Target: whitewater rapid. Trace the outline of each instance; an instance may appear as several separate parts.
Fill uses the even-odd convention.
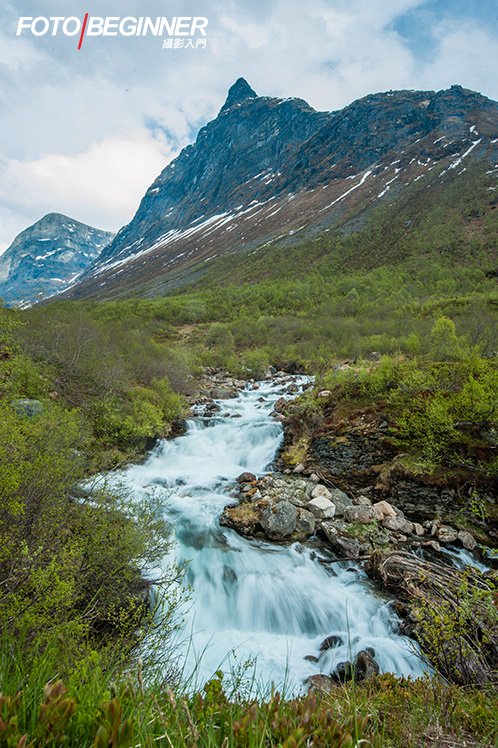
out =
[[[288,382],[267,381],[256,390],[248,388],[232,399],[220,401],[221,414],[208,418],[192,418],[184,435],[160,443],[144,464],[131,466],[120,474],[120,479],[137,499],[152,490],[159,496],[164,514],[174,530],[174,545],[164,564],[188,562],[184,584],[191,587],[191,601],[186,612],[183,634],[183,664],[186,677],[195,672],[195,682],[201,686],[217,669],[232,673],[245,664],[260,691],[273,684],[289,693],[299,692],[306,677],[315,673],[329,674],[340,661],[351,659],[359,650],[372,646],[380,669],[402,675],[420,676],[424,669],[412,641],[397,634],[398,620],[388,602],[375,589],[361,569],[352,563],[332,562],[334,555],[298,544],[284,546],[246,539],[218,524],[223,507],[233,501],[229,495],[236,477],[245,470],[260,475],[268,471],[283,438],[282,427],[269,416],[276,400],[284,395]],[[317,664],[305,660],[305,655],[318,655],[319,643],[332,634],[340,644],[324,653]]]

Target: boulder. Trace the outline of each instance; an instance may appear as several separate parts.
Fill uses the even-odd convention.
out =
[[[43,410],[43,404],[38,400],[34,399],[30,399],[25,398],[12,401],[12,406],[17,414],[29,417],[34,417],[40,414]]]
[[[376,519],[374,510],[371,506],[359,505],[346,506],[344,510],[344,518],[346,522],[364,524],[373,522]]]
[[[308,509],[319,519],[332,519],[335,514],[335,506],[329,499],[320,496],[315,498],[308,502]]]
[[[304,464],[300,463],[298,463],[294,468],[292,473],[299,474],[303,472],[304,472],[305,468]]]
[[[357,539],[345,534],[339,532],[332,522],[323,522],[321,526],[323,532],[332,549],[341,557],[350,558],[357,558],[360,556],[361,548],[361,544]]]
[[[418,536],[422,536],[426,533],[423,527],[420,523],[415,522],[413,523],[414,533]]]
[[[375,651],[370,647],[359,652],[356,657],[355,666],[355,672],[357,680],[365,680],[379,674],[379,666],[375,659]]]
[[[215,387],[210,392],[210,396],[215,400],[221,400],[233,398],[237,395],[237,391],[234,389],[230,389],[219,387]]]
[[[314,691],[322,693],[329,693],[333,691],[336,686],[334,679],[329,676],[321,674],[315,674],[308,677],[305,681],[305,683],[308,687],[309,691]]]
[[[274,406],[274,410],[279,413],[281,413],[286,407],[288,402],[285,398],[281,397],[275,402]]]
[[[372,504],[371,500],[367,497],[363,495],[359,495],[353,503],[357,505],[364,506],[372,506]]]
[[[318,397],[323,398],[327,398],[331,395],[331,391],[329,390],[323,390],[319,392],[318,393]]]
[[[311,498],[323,497],[331,501],[332,497],[331,493],[327,487],[322,484],[319,484],[312,488],[311,494]]]
[[[389,516],[382,521],[383,528],[384,527],[392,532],[398,532],[403,533],[412,534],[414,530],[414,524],[403,517],[397,516],[393,517]]]
[[[339,662],[336,668],[336,677],[340,682],[344,682],[352,680],[361,681],[371,678],[379,673],[379,667],[375,659],[375,651],[370,647],[357,653],[354,664],[350,661]]]
[[[440,552],[441,550],[440,544],[436,541],[434,540],[430,540],[422,544],[426,547],[430,548],[436,552]]]
[[[435,535],[438,529],[441,525],[441,521],[438,519],[436,519],[428,523],[428,528],[431,535]]]
[[[445,525],[441,525],[436,531],[436,536],[439,542],[444,543],[452,543],[456,541],[458,537],[458,531],[452,527]]]
[[[320,652],[328,651],[328,649],[335,648],[341,645],[343,642],[341,637],[336,635],[331,635],[325,638],[321,643],[319,648]]]
[[[476,540],[471,533],[467,531],[462,530],[458,532],[457,538],[466,550],[472,551],[476,548],[477,544]]]
[[[288,501],[283,500],[276,503],[268,503],[263,509],[261,515],[261,525],[266,534],[270,539],[281,540],[295,532],[298,514],[295,506]]]
[[[373,508],[376,513],[376,517],[380,521],[388,517],[396,517],[396,513],[393,507],[389,502],[383,500],[373,504]]]
[[[270,414],[274,419],[276,421],[280,423],[282,423],[286,420],[284,415],[275,411]]]
[[[236,479],[238,483],[248,483],[256,481],[257,479],[256,475],[250,472],[243,472],[243,473],[239,475]]]
[[[225,507],[220,517],[220,523],[221,525],[232,529],[244,536],[252,536],[260,526],[261,506],[262,502],[250,503],[247,502],[236,506]]]
[[[337,488],[333,488],[329,490],[330,494],[330,499],[334,504],[336,508],[336,517],[343,516],[345,508],[352,505],[352,501],[350,497],[344,492]]]
[[[336,667],[335,675],[337,679],[342,683],[353,679],[354,671],[353,664],[349,661],[344,661],[338,663]]]
[[[313,513],[302,508],[297,508],[297,516],[295,532],[301,537],[307,538],[314,534],[316,525],[315,515]]]

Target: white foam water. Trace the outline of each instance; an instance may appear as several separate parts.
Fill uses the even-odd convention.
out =
[[[330,563],[332,556],[297,544],[286,546],[242,538],[233,531],[219,526],[219,517],[225,505],[232,501],[229,494],[236,477],[246,470],[260,475],[269,470],[282,439],[282,427],[270,417],[275,401],[284,394],[286,384],[271,382],[262,382],[257,390],[247,389],[231,400],[219,401],[222,414],[210,419],[192,418],[184,435],[160,443],[144,464],[129,467],[118,476],[137,497],[154,488],[164,499],[164,513],[174,529],[175,540],[172,556],[164,562],[188,563],[185,581],[191,587],[192,597],[185,624],[185,673],[196,672],[196,684],[203,684],[216,670],[231,671],[247,661],[252,661],[257,685],[273,684],[289,693],[298,693],[306,677],[314,673],[330,673],[340,661],[350,659],[361,649],[372,647],[381,670],[403,675],[419,676],[425,670],[413,642],[397,633],[398,619],[388,603],[375,589],[359,566],[342,562]],[[305,655],[318,655],[319,643],[332,634],[336,645],[322,654],[317,664],[305,660]]]

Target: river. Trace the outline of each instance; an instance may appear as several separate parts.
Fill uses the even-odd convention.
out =
[[[229,493],[237,476],[246,470],[261,475],[269,470],[283,437],[282,427],[269,416],[276,400],[284,394],[288,382],[263,381],[258,390],[247,389],[231,400],[219,401],[223,411],[214,418],[192,418],[184,435],[160,443],[143,464],[131,466],[118,476],[137,498],[152,489],[159,494],[165,515],[174,530],[175,539],[171,554],[164,562],[188,563],[185,581],[191,588],[192,598],[185,616],[183,655],[186,675],[195,671],[198,686],[219,669],[232,673],[246,664],[260,693],[272,683],[289,693],[298,693],[307,675],[331,672],[339,661],[350,659],[360,650],[372,646],[381,671],[418,677],[424,668],[416,654],[414,643],[397,633],[398,620],[387,600],[379,594],[361,569],[352,563],[331,563],[333,557],[319,547],[285,546],[245,539],[218,524],[223,507],[231,501]],[[320,642],[332,634],[340,644],[324,653],[317,664],[305,660],[305,655],[318,655]]]

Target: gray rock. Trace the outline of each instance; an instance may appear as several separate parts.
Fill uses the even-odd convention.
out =
[[[239,475],[236,479],[238,483],[246,483],[253,482],[257,480],[256,475],[250,472],[243,472],[243,473]]]
[[[298,508],[297,513],[297,518],[295,532],[301,536],[306,538],[311,536],[315,533],[316,521],[313,513],[302,508]]]
[[[312,488],[311,497],[314,498],[323,497],[331,501],[331,493],[327,487],[322,484],[319,484]]]
[[[407,533],[409,534],[413,533],[414,529],[414,525],[403,517],[397,516],[393,517],[388,515],[382,522],[383,527],[393,532]]]
[[[413,522],[414,533],[418,536],[422,536],[426,533],[422,525],[416,522],[414,524]]]
[[[353,679],[354,675],[354,669],[352,663],[349,661],[344,661],[337,664],[335,674],[337,679],[342,683]]]
[[[477,542],[471,533],[466,531],[462,530],[458,532],[457,539],[461,542],[463,546],[466,550],[472,551],[477,547]]]
[[[379,673],[379,666],[375,659],[375,651],[371,648],[367,648],[359,652],[356,657],[355,666],[355,672],[357,680],[365,680],[371,678]]]
[[[429,531],[431,535],[436,535],[436,533],[438,529],[441,525],[441,521],[438,519],[436,519],[429,523]]]
[[[321,528],[327,540],[332,548],[340,557],[351,558],[359,558],[361,551],[361,544],[357,539],[342,533],[336,528],[332,522],[323,522]]]
[[[280,540],[292,534],[296,530],[297,516],[297,510],[295,506],[287,501],[284,500],[277,503],[268,503],[261,512],[261,525],[267,536],[272,539]]]
[[[319,519],[332,519],[335,514],[335,506],[329,499],[320,496],[315,498],[308,502],[308,509]]]
[[[352,505],[352,501],[350,497],[344,492],[336,488],[332,488],[334,489],[330,489],[331,500],[334,504],[336,508],[336,512],[335,516],[340,517],[344,515],[345,508]]]
[[[333,691],[336,686],[334,679],[329,676],[321,674],[315,674],[310,676],[305,680],[305,684],[308,686],[309,691],[314,691],[324,693],[329,693]]]
[[[379,667],[375,659],[375,651],[370,647],[357,653],[355,660],[354,665],[349,661],[339,662],[336,668],[336,678],[341,682],[346,682],[351,680],[362,681],[371,678],[379,673]]]
[[[232,398],[236,395],[236,391],[229,389],[220,387],[216,387],[211,390],[210,395],[213,399],[218,400],[223,400]]]
[[[321,643],[319,649],[322,652],[329,650],[327,649],[335,648],[341,645],[343,642],[341,637],[336,635],[332,635],[327,637]]]
[[[353,503],[360,506],[372,506],[372,504],[371,500],[367,497],[363,495],[359,495]]]
[[[29,399],[20,399],[12,401],[12,406],[15,411],[18,415],[23,415],[29,417],[34,417],[38,415],[43,411],[44,407],[42,403],[38,400],[34,399]]]
[[[458,531],[450,526],[445,525],[441,525],[436,532],[436,536],[439,542],[444,543],[452,543],[456,541],[458,537]]]
[[[298,474],[303,473],[305,469],[305,466],[301,463],[298,463],[295,467],[294,466],[293,473]]]
[[[435,551],[440,553],[441,549],[440,545],[437,541],[433,540],[430,540],[422,544],[426,547],[432,548]]]
[[[373,508],[376,513],[377,519],[381,520],[387,517],[396,517],[396,512],[392,505],[388,501],[383,500],[373,504]]]
[[[346,506],[344,512],[344,518],[346,522],[359,523],[363,524],[372,522],[376,520],[374,509],[370,506],[358,505]]]

